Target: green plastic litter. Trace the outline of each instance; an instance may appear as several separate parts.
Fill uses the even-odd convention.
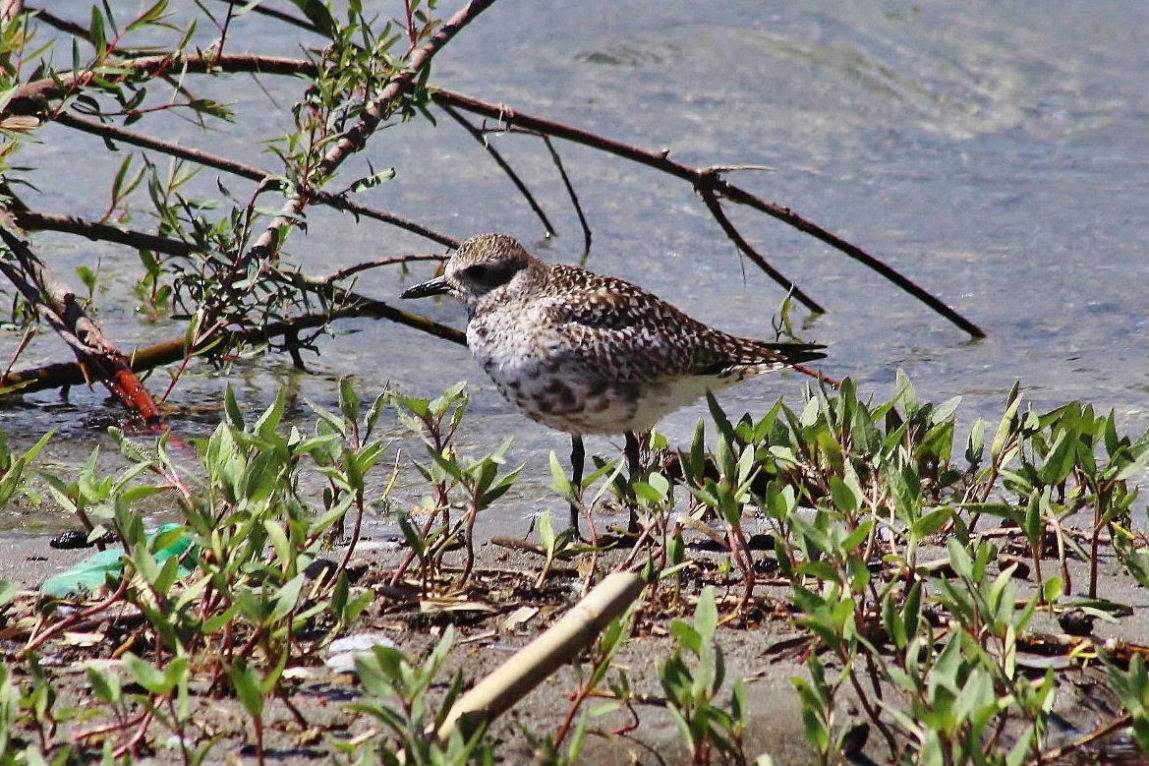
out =
[[[64,598],[85,592],[92,592],[106,584],[110,580],[117,582],[123,571],[123,560],[125,553],[122,547],[101,551],[63,572],[46,579],[41,588],[41,594],[54,598]],[[175,542],[154,553],[154,558],[161,564],[171,557],[183,555],[192,544],[190,536],[177,537]],[[166,524],[147,536],[149,543],[162,535],[183,527],[177,524]],[[185,577],[194,570],[194,556],[179,566],[179,577]]]

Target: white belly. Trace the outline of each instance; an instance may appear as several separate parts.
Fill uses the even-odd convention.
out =
[[[569,433],[590,434],[613,434],[647,431],[667,414],[702,397],[708,390],[719,391],[759,372],[749,368],[727,376],[677,376],[656,380],[622,380],[603,365],[571,353],[563,338],[549,328],[542,315],[533,316],[530,307],[512,317],[506,313],[471,318],[467,331],[468,344],[476,359],[507,399],[516,405],[530,418],[549,427]]]

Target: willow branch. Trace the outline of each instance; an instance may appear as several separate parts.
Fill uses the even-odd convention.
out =
[[[986,334],[977,326],[909,279],[863,250],[800,216],[789,208],[762,199],[722,178],[717,171],[707,168],[697,168],[669,159],[668,152],[652,152],[555,121],[518,111],[508,106],[485,102],[463,94],[444,89],[437,89],[432,92],[432,99],[439,105],[445,104],[515,126],[543,133],[609,153],[689,181],[697,190],[708,189],[715,195],[758,210],[816,238],[864,264],[918,299],[976,339]]]

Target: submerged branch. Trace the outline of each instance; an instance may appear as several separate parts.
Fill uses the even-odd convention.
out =
[[[306,315],[244,330],[221,330],[191,348],[183,336],[135,350],[127,359],[132,371],[143,372],[184,360],[215,348],[262,342],[274,337],[289,337],[302,331],[319,328],[339,319],[363,317],[387,320],[410,327],[460,345],[466,345],[465,336],[459,331],[421,316],[395,308],[384,302],[332,288],[332,294],[340,294],[344,300],[355,303],[330,312]],[[27,393],[88,383],[82,363],[57,363],[10,373],[0,377],[0,393],[17,391]]]
[[[163,417],[146,388],[131,370],[127,359],[106,337],[95,322],[90,319],[77,302],[75,294],[45,267],[23,241],[4,226],[0,226],[0,236],[9,252],[11,258],[0,258],[0,270],[34,308],[43,321],[50,326],[72,350],[77,359],[76,368],[84,381],[93,374],[127,410],[139,415],[148,426],[162,426]]]

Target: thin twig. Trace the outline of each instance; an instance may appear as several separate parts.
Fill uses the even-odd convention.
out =
[[[27,347],[38,328],[36,324],[27,328],[10,357],[7,365],[2,375],[0,375],[0,380],[7,378],[19,357]]]
[[[704,202],[719,225],[740,251],[748,257],[775,282],[783,287],[812,312],[817,313],[824,313],[822,306],[810,297],[796,285],[769,264],[743,237],[726,215],[712,189],[703,186],[699,191]]]
[[[521,178],[487,138],[484,133],[473,125],[455,109],[448,105],[443,105],[443,110],[459,124],[477,141],[484,147],[493,160],[515,186],[544,226],[546,237],[555,235],[555,230],[542,208]]]
[[[559,173],[574,208],[582,229],[584,238],[584,247],[580,261],[584,262],[589,254],[591,246],[592,232],[581,205],[580,201],[562,161],[561,157],[554,147],[548,136],[539,134],[546,146]]]
[[[82,622],[109,609],[124,597],[131,581],[129,577],[121,577],[116,590],[109,595],[102,601],[71,614],[45,628],[43,632],[30,636],[26,645],[15,653],[18,659],[22,659],[32,652],[53,636],[65,631]]]
[[[424,255],[412,255],[383,258],[356,264],[315,280],[318,283],[333,284],[363,271],[393,265],[427,261],[443,262],[449,256],[436,254]]]
[[[61,113],[54,118],[61,124],[108,139],[115,140],[154,150],[207,167],[213,168],[263,184],[275,182],[276,176],[268,171],[201,150],[168,141],[134,131],[82,117],[72,113]],[[311,196],[315,202],[357,215],[383,222],[411,232],[447,247],[457,247],[458,240],[413,221],[389,212],[353,201],[346,196],[313,189]],[[171,252],[157,247],[160,251]]]
[[[779,168],[772,166],[753,164],[733,164],[729,165],[713,165],[706,168],[702,169],[704,173],[720,173],[742,171],[759,171],[776,172]]]

